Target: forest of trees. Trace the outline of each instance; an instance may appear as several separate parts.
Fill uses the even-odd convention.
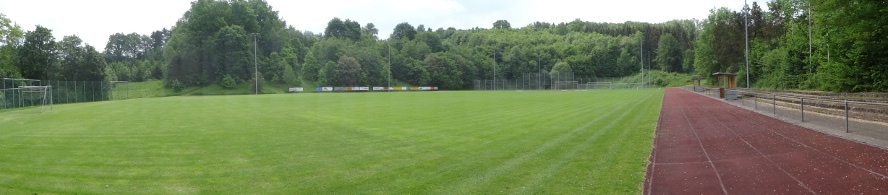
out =
[[[888,12],[888,6],[881,2],[857,0],[844,1],[834,0],[774,0],[767,3],[768,10],[764,10],[756,3],[739,11],[732,11],[726,8],[714,9],[706,20],[702,20],[701,30],[695,43],[694,62],[694,69],[701,74],[718,71],[737,72],[742,76],[746,75],[744,55],[744,24],[748,24],[749,38],[749,74],[751,87],[783,89],[797,89],[858,92],[867,91],[888,91],[888,46],[888,18],[876,17]],[[746,86],[746,78],[738,79],[739,85]]]
[[[38,26],[32,31],[26,31],[1,14],[0,21],[0,76],[60,80],[125,80],[132,81],[161,80],[170,88],[216,85],[230,88],[255,81],[254,67],[258,67],[260,81],[296,86],[305,81],[328,86],[386,86],[390,77],[398,83],[438,86],[447,90],[470,89],[475,79],[516,79],[527,73],[570,70],[579,78],[618,77],[638,74],[643,64],[657,70],[695,74],[711,79],[711,72],[735,72],[745,76],[744,24],[748,24],[750,45],[750,77],[752,87],[841,91],[888,91],[888,69],[886,19],[876,16],[888,11],[882,4],[858,0],[850,2],[831,0],[772,0],[765,11],[756,2],[738,12],[725,8],[712,9],[708,18],[701,20],[675,20],[656,24],[642,22],[600,23],[577,20],[559,23],[536,22],[522,26],[511,24],[506,20],[491,21],[491,26],[460,29],[399,23],[390,35],[380,35],[374,23],[361,23],[354,19],[331,18],[323,32],[300,31],[289,25],[263,0],[197,0],[172,27],[158,30],[147,35],[118,33],[110,35],[103,53],[84,43],[74,34],[56,41],[50,29]],[[745,77],[740,77],[738,82],[745,87]]]

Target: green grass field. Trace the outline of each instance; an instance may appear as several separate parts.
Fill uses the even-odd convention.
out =
[[[534,193],[557,194],[640,194],[663,94],[662,90],[620,91],[558,92],[427,92],[373,93],[326,93],[148,98],[75,104],[56,105],[53,112],[37,113],[31,108],[0,113],[0,194],[62,193],[67,194],[298,194],[519,194]]]

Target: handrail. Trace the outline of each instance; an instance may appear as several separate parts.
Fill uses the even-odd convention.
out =
[[[773,114],[778,115],[777,103],[778,97],[785,98],[780,101],[793,105],[798,104],[801,112],[801,121],[806,122],[805,113],[806,100],[809,100],[809,105],[811,104],[810,100],[826,102],[829,103],[820,103],[814,104],[815,107],[828,108],[836,108],[844,110],[844,123],[845,133],[851,133],[850,115],[852,110],[856,112],[861,111],[864,113],[877,113],[884,114],[880,112],[875,112],[865,106],[858,106],[852,109],[849,104],[856,104],[882,106],[888,106],[888,103],[863,101],[832,98],[823,98],[819,97],[790,95],[782,94],[757,92],[750,89],[731,89],[738,92],[738,95],[755,97],[755,109],[758,109],[758,98],[771,99],[773,106]],[[701,87],[702,91],[699,92],[710,96],[716,94],[711,94],[721,88],[713,88]],[[693,90],[696,88],[687,87],[688,90]],[[795,103],[795,99],[801,100]]]
[[[811,97],[797,96],[791,95],[787,95],[772,93],[755,92],[751,90],[745,89],[733,89],[745,94],[759,94],[771,96],[790,98],[803,98],[807,100],[816,100],[834,102],[843,103],[847,101],[848,103],[861,104],[869,105],[888,106],[888,103],[859,101],[844,99],[829,98]],[[720,88],[711,88],[703,87],[703,89],[708,90],[715,90]]]
[[[742,93],[763,94],[768,95],[772,95],[777,97],[796,98],[802,98],[808,100],[816,100],[834,102],[843,103],[845,102],[857,104],[873,105],[884,106],[888,106],[888,103],[874,102],[858,101],[854,100],[842,99],[829,98],[809,97],[799,96],[789,95],[785,95],[770,93],[752,92],[740,90],[737,90]]]

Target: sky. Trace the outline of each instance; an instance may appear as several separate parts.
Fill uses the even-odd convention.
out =
[[[422,24],[431,29],[454,27],[458,29],[481,28],[491,28],[495,20],[507,20],[513,28],[522,27],[537,21],[553,23],[569,22],[579,18],[584,21],[620,23],[630,21],[657,23],[677,19],[705,19],[713,8],[726,7],[732,10],[741,10],[744,0],[674,0],[670,1],[654,0],[318,0],[314,1],[288,0],[266,0],[286,23],[299,30],[322,33],[328,21],[335,17],[357,21],[363,26],[367,23],[373,23],[379,30],[379,37],[386,38],[398,23],[407,22],[414,26]],[[173,26],[190,7],[190,0],[0,0],[0,12],[27,31],[33,31],[37,24],[51,29],[57,41],[68,35],[76,35],[99,50],[103,50],[110,35],[117,33],[135,33],[149,35],[154,31]],[[765,0],[751,0],[749,4],[756,1],[766,10]]]

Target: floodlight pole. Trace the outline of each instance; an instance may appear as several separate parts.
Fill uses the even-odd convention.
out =
[[[493,78],[494,92],[497,88],[496,81],[496,64],[497,66],[496,58],[496,54],[497,48],[495,45],[494,52],[494,59],[493,57],[494,63],[493,69],[494,71]]]
[[[746,0],[744,0],[744,6],[746,10],[743,10],[747,13],[744,13],[745,39],[745,51],[746,71],[746,88],[749,89],[750,87],[749,66],[749,43],[748,24],[748,20],[749,10],[748,5]]]
[[[391,48],[390,43],[387,43],[388,49],[388,86],[386,90],[390,92],[392,88],[391,83],[391,73],[392,75],[391,66]]]
[[[538,50],[538,90],[542,90],[542,86],[541,77],[542,77],[541,70],[541,54]]]
[[[812,59],[813,51],[812,40],[813,42],[812,27],[812,20],[813,14],[811,8],[812,6],[810,0],[808,2],[808,27],[809,48],[809,52],[808,65],[810,66]]]
[[[641,74],[641,81],[644,85],[644,71],[643,48],[643,37],[644,36],[640,37],[640,56]]]
[[[258,33],[252,33],[250,34],[254,36],[254,62],[255,80],[255,94],[259,95],[258,94],[259,84],[258,62],[257,64],[257,37]]]

